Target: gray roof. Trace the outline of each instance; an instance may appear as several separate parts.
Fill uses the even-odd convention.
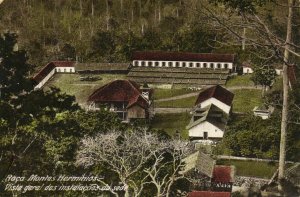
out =
[[[183,159],[184,163],[185,161],[185,166],[183,170],[178,173],[183,174],[185,174],[191,171],[192,170],[196,170],[207,176],[211,178],[213,176],[213,172],[215,164],[215,160],[213,159],[209,156],[199,151],[196,152],[190,155]]]
[[[75,68],[77,71],[88,70],[94,70],[109,71],[113,71],[120,70],[125,71],[129,69],[130,65],[130,63],[77,63],[75,64]]]
[[[214,125],[220,129],[224,131],[225,129],[226,124],[225,122],[216,120],[217,119],[213,117],[216,113],[217,112],[222,113],[222,116],[224,116],[224,114],[221,109],[220,109],[216,106],[212,104],[208,106],[203,108],[194,108],[193,111],[193,116],[189,124],[189,125],[185,128],[190,129],[195,126],[196,126],[201,123],[207,121]],[[202,118],[200,118],[195,121],[194,120],[195,116],[199,116]]]

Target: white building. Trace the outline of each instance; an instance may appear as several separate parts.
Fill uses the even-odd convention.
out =
[[[220,139],[222,139],[225,131],[225,127],[227,122],[227,114],[225,114],[222,110],[215,106],[215,105],[212,104],[206,107],[197,109],[193,111],[193,116],[187,128],[189,131],[189,138],[192,140],[209,140],[213,142],[214,141]]]
[[[222,139],[225,131],[225,127],[227,123],[228,118],[231,112],[231,108],[234,94],[222,87],[218,85],[206,89],[199,93],[197,100],[193,109],[192,110],[193,115],[189,124],[187,128],[189,131],[189,138],[192,140],[203,141],[203,140],[207,141],[208,140],[212,142]]]
[[[33,79],[36,83],[34,89],[39,89],[43,87],[52,76],[56,73],[75,73],[75,62],[69,61],[52,61],[42,68],[33,78]]]
[[[274,107],[271,106],[267,108],[262,106],[260,107],[256,106],[253,110],[255,116],[258,116],[262,118],[262,119],[266,119],[270,118],[270,117],[274,110]]]
[[[236,71],[234,64],[235,59],[233,54],[223,54],[201,53],[197,53],[175,52],[149,51],[143,52],[139,51],[133,53],[132,58],[132,65],[138,67],[163,67],[178,68],[182,67],[187,68],[192,68],[223,69],[228,69],[231,71]]]
[[[233,97],[234,99],[234,94],[226,89],[219,85],[215,85],[217,86],[212,86],[206,89],[199,93],[198,97],[195,104],[195,108],[203,108],[208,106],[212,104],[216,106],[227,114],[228,114],[231,112]]]
[[[243,74],[252,74],[254,71],[250,63],[246,62],[245,61],[242,65],[242,70]]]

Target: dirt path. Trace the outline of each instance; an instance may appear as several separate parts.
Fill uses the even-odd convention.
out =
[[[171,101],[174,100],[182,99],[196,96],[198,95],[200,91],[199,92],[195,92],[182,95],[166,98],[155,100],[155,102]],[[233,90],[248,89],[248,90],[255,89],[261,89],[261,87],[249,86],[233,86],[235,87],[231,87],[225,88],[231,91]]]
[[[190,112],[191,108],[154,108],[154,113],[179,113]]]

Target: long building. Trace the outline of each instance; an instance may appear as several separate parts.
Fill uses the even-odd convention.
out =
[[[228,54],[206,53],[198,53],[178,52],[174,52],[152,51],[137,51],[132,53],[132,65],[136,67],[159,67],[182,68],[197,68],[220,69],[227,69],[231,72],[235,71],[235,64],[234,66],[235,58],[235,54]]]

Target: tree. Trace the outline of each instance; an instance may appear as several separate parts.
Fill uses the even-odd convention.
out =
[[[265,91],[268,86],[270,88],[272,84],[273,84],[275,79],[277,75],[275,69],[269,66],[266,65],[262,67],[256,67],[254,68],[254,72],[251,77],[251,79],[254,83],[256,85],[260,85],[263,87],[262,90],[262,94],[263,96]]]
[[[100,134],[93,137],[87,137],[82,140],[82,144],[78,151],[76,163],[87,168],[91,166],[95,167],[99,165],[112,172],[116,175],[121,183],[126,186],[125,196],[143,196],[143,191],[149,184],[154,185],[157,191],[157,196],[171,196],[174,188],[172,188],[175,182],[184,177],[178,173],[184,165],[183,158],[188,154],[190,149],[186,142],[176,140],[172,141],[162,141],[154,134],[148,133],[143,129],[141,130],[135,130],[127,132],[112,131],[105,134]],[[107,185],[112,185],[118,181],[109,177],[108,179],[104,179],[102,184]],[[119,196],[120,194],[112,190],[110,192],[116,196]]]
[[[257,1],[251,1],[245,0],[241,1],[235,0],[214,0],[215,5],[221,4],[225,5],[225,9],[219,8],[221,14],[217,14],[210,6],[201,2],[202,9],[200,11],[202,16],[209,17],[218,30],[229,32],[227,39],[231,45],[240,45],[241,41],[245,41],[248,45],[248,50],[253,52],[266,61],[274,59],[280,61],[283,65],[283,105],[282,110],[281,131],[279,172],[278,180],[284,178],[285,155],[286,149],[286,138],[288,114],[288,82],[287,67],[291,64],[290,54],[300,58],[300,54],[296,50],[300,47],[293,43],[292,36],[292,23],[296,1],[292,0],[288,0],[286,5],[277,4],[271,1],[271,5],[282,6],[287,9],[288,19],[287,17],[285,38],[277,34],[268,23],[269,18],[262,14],[258,8],[267,5],[268,1],[261,0]],[[244,28],[251,29],[251,34],[244,34]],[[231,20],[229,22],[228,18],[229,16]],[[260,54],[256,52],[260,50]]]
[[[31,65],[27,64],[26,61],[27,59],[25,51],[20,50],[16,50],[17,42],[16,37],[17,39],[17,34],[4,33],[6,34],[0,35],[0,95],[0,99],[7,99],[13,96],[17,96],[22,93],[32,90],[32,85],[31,81],[27,78],[28,74],[31,69]]]

